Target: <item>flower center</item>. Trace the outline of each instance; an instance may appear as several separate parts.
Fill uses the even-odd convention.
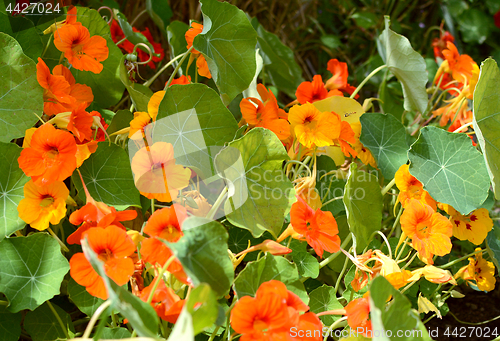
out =
[[[268,324],[263,320],[259,319],[255,319],[253,325],[254,330],[260,331],[264,332],[267,331]]]
[[[105,249],[99,253],[98,258],[103,261],[106,262],[111,258],[113,257],[113,253],[108,249]]]
[[[41,203],[40,201],[40,206],[45,207],[47,207],[53,204],[54,202],[55,201],[53,197],[49,195],[44,195],[42,198]]]
[[[428,223],[425,221],[426,222],[421,222],[417,224],[417,233],[422,237],[424,237],[428,235],[431,231],[431,229]]]
[[[56,159],[59,154],[59,152],[57,148],[52,147],[46,154],[46,157],[52,159]]]

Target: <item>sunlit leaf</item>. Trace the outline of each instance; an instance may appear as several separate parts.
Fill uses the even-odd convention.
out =
[[[50,341],[58,339],[67,339],[66,335],[71,331],[74,333],[73,323],[69,314],[58,306],[52,303],[54,309],[62,322],[64,326],[65,330],[61,329],[63,328],[56,317],[53,311],[49,307],[48,303],[45,303],[35,310],[27,313],[23,325],[26,331],[31,337],[33,341]]]
[[[343,200],[346,210],[349,227],[355,238],[357,249],[363,250],[370,240],[373,233],[381,229],[383,199],[377,177],[370,173],[358,170],[356,163],[351,163],[349,178],[346,184],[344,196]]]
[[[481,206],[487,197],[490,184],[487,170],[483,156],[472,144],[470,138],[463,134],[453,133],[434,127],[425,127],[420,130],[420,135],[417,141],[413,144],[408,152],[410,163],[410,173],[423,183],[424,187],[436,201],[448,204],[464,215]]]
[[[193,319],[193,330],[195,335],[200,333],[206,328],[212,326],[216,321],[218,314],[218,307],[216,297],[214,293],[208,284],[202,283],[191,291],[186,303],[186,307]]]
[[[473,104],[474,108],[473,123],[475,132],[484,157],[486,161],[488,172],[496,199],[500,199],[500,140],[498,136],[500,129],[500,71],[496,63],[493,59],[489,58],[481,64],[480,76],[474,94],[474,99]]]
[[[296,265],[301,276],[313,278],[317,278],[319,274],[319,263],[317,259],[308,252],[292,252],[292,260]]]
[[[101,334],[100,335],[100,339],[121,339],[130,338],[132,334],[131,333],[128,329],[121,327],[117,327],[113,328],[103,328],[103,330]]]
[[[60,247],[57,241],[46,233],[37,233],[26,237],[7,238],[0,242],[0,292],[4,293],[10,304],[7,309],[12,312],[17,312],[24,309],[32,310],[59,293],[62,280],[69,270],[69,264],[67,260],[61,253]]]
[[[10,142],[12,139],[24,136],[25,130],[33,126],[37,119],[36,115],[41,116],[43,109],[43,89],[38,83],[36,76],[36,65],[31,59],[24,54],[22,49],[15,39],[4,33],[0,32],[0,132],[0,142]]]
[[[381,55],[385,63],[402,84],[404,99],[404,109],[410,111],[418,111],[422,113],[426,110],[428,103],[428,96],[425,88],[427,81],[426,63],[421,55],[412,48],[410,43],[407,38],[396,33],[389,28],[390,20],[386,15],[385,20],[385,29],[380,36],[379,40],[382,47]]]
[[[312,291],[309,295],[310,299],[309,306],[311,311],[317,314],[321,312],[333,310],[338,309],[343,309],[342,304],[338,300],[336,296],[335,287],[324,285]],[[331,325],[335,321],[341,316],[331,315],[320,316],[321,321],[326,325]]]
[[[227,294],[234,277],[234,272],[232,264],[227,252],[227,244],[228,234],[222,225],[218,222],[196,217],[192,217],[183,223],[184,236],[177,243],[167,243],[181,263],[186,273],[192,280],[194,285],[205,283],[209,284],[211,288],[219,297]]]
[[[106,142],[100,142],[97,149],[82,165],[79,169],[91,196],[97,201],[113,206],[118,209],[124,209],[129,206],[135,206],[140,207],[140,203],[139,192],[135,186],[131,169],[129,157],[125,151],[117,145]],[[72,179],[82,198],[85,198],[83,187],[79,176],[76,172],[72,175]]]
[[[21,152],[21,148],[14,144],[10,143],[4,143],[0,142],[0,241],[25,226],[25,222],[20,218],[17,209],[18,204],[24,197],[24,184],[30,180],[19,167],[17,160]]]
[[[215,0],[200,0],[203,17],[204,31],[196,36],[193,43],[194,48],[204,54],[213,79],[217,85],[224,103],[228,105],[232,99],[248,87],[254,77],[256,65],[255,56],[255,48],[257,41],[257,35],[244,12],[229,3]]]
[[[394,116],[375,113],[364,114],[360,119],[362,127],[360,141],[365,147],[369,149],[376,161],[378,167],[386,179],[392,179],[399,167],[407,162],[407,151],[409,147],[406,142],[406,131],[404,126]]]
[[[218,170],[225,175],[226,180],[234,187],[234,194],[225,202],[224,207],[227,219],[234,225],[250,230],[255,237],[261,236],[266,230],[275,236],[280,232],[286,215],[295,201],[293,186],[282,170],[282,163],[289,158],[283,145],[276,135],[267,129],[259,128],[254,128],[242,138],[232,142],[217,155],[215,162]]]
[[[246,267],[239,274],[234,283],[234,288],[238,297],[249,296],[254,297],[260,285],[265,282],[272,280],[277,280],[283,282],[287,287],[287,289],[296,294],[307,304],[309,300],[309,298],[299,277],[298,271],[296,265],[292,263],[280,256],[274,256],[268,253],[257,261],[247,263]]]
[[[500,227],[497,222],[493,227],[493,228],[488,234],[486,240],[487,249],[490,256],[498,271],[499,270],[500,272]]]

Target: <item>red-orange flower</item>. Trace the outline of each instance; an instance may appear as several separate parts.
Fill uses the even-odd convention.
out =
[[[141,244],[141,254],[144,261],[154,265],[158,264],[162,267],[173,254],[169,247],[157,238],[165,239],[169,242],[177,242],[183,235],[181,227],[182,223],[187,217],[186,209],[180,205],[174,204],[174,205],[155,211],[148,221],[143,231],[148,234],[151,238],[144,239]],[[179,261],[176,258],[169,266],[167,270],[175,275],[181,281],[186,282],[187,277],[185,274]]]
[[[59,181],[54,182],[48,185],[40,186],[35,185],[31,179],[24,185],[24,198],[19,203],[17,209],[19,213],[19,217],[35,229],[42,230],[49,228],[49,222],[54,225],[59,223],[66,214],[66,202],[69,192],[65,184]]]
[[[433,255],[443,256],[447,254],[451,251],[452,245],[450,239],[453,230],[451,222],[447,218],[436,212],[429,206],[416,199],[409,199],[400,220],[402,230],[408,237],[412,239],[412,247],[418,250],[419,258],[427,264],[433,264]]]
[[[188,74],[188,76],[183,75],[178,78],[173,79],[170,85],[171,86],[176,84],[180,85],[184,85],[191,84],[191,78]],[[165,84],[166,85],[168,82],[165,83]]]
[[[442,52],[446,47],[447,46],[447,42],[449,42],[453,43],[455,39],[454,38],[450,33],[451,32],[441,30],[439,38],[434,38],[432,42],[433,49],[435,58],[440,58],[444,61],[445,57]]]
[[[152,299],[151,304],[160,318],[171,323],[175,323],[184,305],[185,301],[180,299],[171,288],[167,288],[163,280],[156,278],[151,284],[142,290],[140,297],[144,302],[147,302],[154,286],[156,281],[159,280],[160,281],[153,295]]]
[[[207,62],[204,56],[200,52],[195,49],[191,50],[192,55],[190,61],[192,63],[192,58],[196,58],[196,64],[198,72],[201,76],[208,78],[212,78]],[[193,44],[194,38],[203,31],[203,25],[195,22],[191,22],[191,28],[185,33],[185,37],[187,44],[187,49],[191,48]]]
[[[137,212],[133,210],[117,211],[114,207],[110,207],[102,202],[96,202],[89,193],[81,177],[86,196],[86,205],[72,213],[69,219],[70,223],[77,226],[82,224],[78,229],[67,238],[68,244],[81,244],[82,235],[88,230],[93,227],[99,227],[104,228],[111,225],[119,227],[125,230],[125,228],[121,223],[121,221],[127,221],[135,219],[137,216]]]
[[[293,132],[300,143],[307,148],[328,146],[334,144],[334,139],[339,136],[338,127],[334,126],[337,122],[334,117],[330,112],[320,112],[315,106],[310,103],[307,103],[303,105],[295,105],[290,109],[288,117]]]
[[[291,224],[296,232],[302,235],[319,256],[322,257],[324,250],[333,253],[340,250],[340,239],[338,235],[338,229],[337,224],[331,212],[326,212],[319,209],[313,210],[301,197],[297,196],[297,201],[292,206],[290,213]]]
[[[421,201],[421,202],[430,206],[436,211],[436,203],[434,199],[430,196],[428,192],[424,190],[421,182],[417,180],[414,176],[410,174],[409,169],[409,165],[401,165],[395,175],[395,181],[396,185],[400,191],[398,196],[398,200],[404,208],[407,204],[410,199],[416,199]]]
[[[336,59],[332,59],[328,61],[327,70],[332,73],[332,77],[327,80],[325,87],[329,90],[334,90],[336,89],[342,92],[347,92],[350,96],[356,88],[348,84],[347,80],[348,76],[348,68],[347,63],[341,62]],[[356,95],[355,98],[359,98],[359,95]]]
[[[109,52],[106,41],[103,37],[96,35],[91,37],[88,29],[78,22],[68,23],[58,28],[54,34],[54,44],[59,51],[63,52],[69,63],[76,69],[86,71],[91,71],[94,73],[100,73],[104,67],[100,62],[107,60]]]
[[[135,177],[135,183],[141,194],[151,199],[153,198],[165,202],[170,202],[177,197],[179,190],[188,186],[191,174],[190,170],[180,165],[176,165],[175,162],[173,146],[165,142],[156,142],[150,148],[146,147],[141,148],[133,157],[131,166]]]
[[[151,61],[147,64],[150,68],[155,69],[156,67],[155,63],[159,62],[164,58],[165,54],[163,49],[160,43],[155,42],[150,31],[147,26],[144,31],[140,31],[134,27],[133,30],[135,32],[139,32],[145,36],[148,40],[151,45],[153,46],[154,50],[152,53],[159,54],[159,56],[154,56],[153,54]],[[138,59],[142,62],[148,61],[150,57],[148,53],[140,49],[137,49]]]
[[[19,165],[26,175],[31,176],[35,184],[39,185],[47,185],[56,181],[62,181],[72,174],[76,167],[76,159],[75,154],[77,149],[75,139],[70,133],[56,129],[50,124],[44,124],[34,132],[30,143],[30,147],[24,149],[18,159]]]
[[[259,93],[268,94],[267,99],[264,103],[259,99],[251,97],[242,99],[240,103],[240,109],[244,120],[251,128],[256,127],[262,127],[271,130],[277,135],[280,140],[284,140],[290,136],[290,125],[286,119],[280,117],[286,117],[286,113],[281,109],[278,106],[277,100],[271,92],[270,96],[263,85],[259,84],[257,87]]]
[[[261,284],[254,297],[247,296],[241,297],[232,310],[230,319],[233,329],[238,333],[242,334],[240,340],[244,341],[305,340],[321,340],[321,323],[316,315],[312,313],[301,314],[299,313],[309,311],[309,307],[302,302],[298,296],[287,290],[286,286],[281,282],[274,280]]]
[[[333,96],[342,96],[342,93],[338,90],[335,89],[330,91],[327,90],[324,83],[323,83],[321,75],[315,75],[312,82],[305,81],[300,84],[297,89],[295,94],[299,103],[304,104],[308,102],[311,103]]]
[[[126,284],[134,272],[134,263],[130,257],[136,250],[136,246],[126,232],[120,228],[112,225],[106,228],[90,228],[84,235],[88,240],[90,248],[97,254],[100,260],[104,262],[104,269],[107,276],[120,286]],[[102,277],[94,270],[92,266],[83,253],[76,253],[70,260],[70,273],[72,278],[79,284],[86,287],[86,289],[91,295],[106,300],[108,296]]]
[[[355,299],[350,302],[345,308],[348,323],[351,329],[358,331],[361,327],[363,337],[368,335],[366,334],[371,334],[372,330],[372,324],[370,318],[370,313],[369,294],[367,293],[361,298]]]

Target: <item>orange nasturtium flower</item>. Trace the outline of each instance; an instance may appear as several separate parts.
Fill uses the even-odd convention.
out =
[[[193,57],[194,55],[197,59],[196,64],[198,72],[201,76],[211,79],[212,77],[205,58],[200,52],[195,49],[191,51]],[[185,33],[185,37],[187,44],[187,49],[191,48],[193,44],[194,38],[203,31],[203,25],[195,22],[191,22],[191,28]]]
[[[421,201],[421,202],[430,206],[436,211],[436,203],[434,199],[430,196],[428,192],[423,189],[422,183],[409,173],[409,165],[404,164],[398,170],[395,175],[395,183],[398,188],[400,192],[398,196],[398,200],[404,208],[407,204],[410,199],[416,199]]]
[[[322,211],[319,209],[314,210],[298,195],[297,200],[292,206],[290,213],[291,224],[296,232],[302,235],[319,256],[322,257],[324,250],[333,253],[340,250],[340,239],[338,235],[338,229],[336,221],[331,212],[327,211]]]
[[[88,239],[89,246],[98,256],[100,260],[104,262],[104,268],[106,275],[118,285],[122,286],[127,283],[134,272],[134,263],[130,256],[136,251],[136,247],[134,243],[124,230],[116,226],[112,225],[105,228],[92,228],[85,232],[83,237]],[[106,300],[108,296],[103,279],[94,269],[83,253],[76,253],[70,260],[70,275],[80,285],[85,286],[87,291],[93,296]]]
[[[450,283],[455,285],[457,284],[451,273],[447,270],[441,269],[431,265],[427,265],[422,268],[417,269],[413,271],[411,276],[410,281],[416,281],[420,279],[420,277],[424,276],[426,280],[430,282],[439,284],[446,283],[450,282]]]
[[[98,35],[90,36],[89,30],[79,22],[75,20],[70,22],[68,20],[63,26],[58,28],[54,34],[54,45],[59,51],[63,52],[69,63],[76,69],[84,71],[90,71],[97,74],[103,70],[103,65],[100,63],[108,58],[109,50],[105,39]]]
[[[465,266],[459,270],[455,276],[455,278],[461,277],[469,283],[475,281],[476,286],[483,291],[490,291],[494,289],[496,281],[494,276],[495,274],[495,267],[493,263],[485,260],[482,256],[482,252],[478,252],[474,257],[469,257],[469,265]],[[475,251],[480,251],[482,248],[476,248]]]
[[[75,139],[70,133],[60,130],[55,129],[51,124],[44,124],[34,132],[30,142],[30,147],[23,150],[18,160],[19,165],[26,175],[31,177],[36,185],[47,185],[56,181],[63,181],[72,174],[76,167],[76,159],[75,154],[77,150]]]
[[[376,160],[374,158],[372,154],[359,140],[361,132],[361,123],[357,122],[352,122],[350,125],[355,135],[355,141],[353,147],[357,154],[357,157],[366,165],[370,165],[375,168],[377,168]]]
[[[257,89],[259,93],[267,97],[267,101],[263,99],[264,103],[259,99],[251,97],[241,99],[240,106],[242,116],[245,122],[249,124],[250,128],[257,127],[262,127],[271,130],[277,135],[280,140],[284,140],[288,138],[290,134],[290,125],[287,120],[282,117],[286,117],[286,113],[278,107],[277,101],[271,91],[270,95],[262,84],[258,84]]]
[[[347,63],[338,61],[337,59],[332,59],[328,61],[327,70],[332,73],[332,78],[328,79],[325,86],[328,90],[332,90],[337,89],[342,92],[347,92],[350,96],[356,88],[348,84],[347,80],[348,76],[348,68]],[[357,94],[355,98],[360,97]]]
[[[177,204],[173,205],[156,211],[152,214],[144,228],[144,232],[150,236],[142,241],[140,250],[143,260],[153,265],[158,265],[163,266],[173,254],[169,247],[157,238],[163,239],[173,243],[178,241],[183,235],[181,227],[182,223],[187,217],[186,208]],[[176,276],[181,281],[186,282],[187,278],[179,261],[176,258],[169,266],[167,270]]]
[[[158,276],[151,284],[143,289],[141,293],[140,297],[142,301],[147,302],[154,285],[157,280],[160,280],[152,299],[151,304],[160,318],[171,323],[175,323],[184,305],[185,301],[180,299],[171,288],[167,287],[162,279],[158,279]]]
[[[443,256],[447,254],[451,251],[452,245],[450,239],[453,230],[451,222],[447,218],[436,212],[429,206],[416,199],[409,199],[400,220],[402,230],[412,241],[412,247],[418,251],[419,258],[427,264],[433,264],[433,255]]]
[[[489,231],[491,231],[493,227],[493,222],[489,215],[488,209],[480,208],[473,211],[468,215],[462,215],[452,207],[449,205],[445,204],[441,206],[450,216],[450,220],[453,225],[453,236],[461,240],[468,240],[476,245],[481,245],[486,238]]]
[[[321,75],[315,75],[312,82],[307,81],[303,82],[298,86],[295,94],[297,98],[297,100],[300,104],[311,103],[333,96],[342,96],[342,93],[338,90],[334,89],[330,91],[327,90],[324,83],[323,83]]]
[[[59,223],[66,214],[66,202],[69,192],[65,184],[60,181],[56,181],[48,185],[38,186],[34,184],[33,180],[29,180],[24,186],[24,199],[21,200],[17,208],[20,218],[36,230],[46,230],[49,226],[49,222],[54,225]]]
[[[191,78],[188,74],[188,76],[183,75],[178,78],[173,79],[170,85],[170,86],[175,85],[186,85],[191,84]],[[168,81],[164,84],[166,85],[168,82]]]
[[[111,225],[119,227],[125,230],[125,228],[121,223],[121,221],[127,221],[135,219],[137,216],[137,212],[133,210],[117,211],[114,207],[110,207],[102,202],[96,202],[89,193],[82,178],[81,177],[86,196],[86,205],[72,213],[69,218],[70,223],[76,226],[81,225],[78,229],[67,238],[67,244],[81,244],[82,235],[88,230],[93,227],[99,227],[104,228]]]
[[[358,331],[360,327],[362,331],[362,335],[366,337],[368,334],[372,335],[372,324],[370,318],[370,316],[369,291],[363,295],[363,297],[352,300],[345,308],[347,319],[348,324],[350,328],[357,331]]]
[[[162,142],[156,142],[150,147],[143,147],[136,153],[132,159],[131,167],[135,177],[135,183],[141,194],[150,199],[156,199],[163,202],[170,202],[177,197],[179,190],[188,186],[191,175],[190,169],[175,164],[174,151],[173,147],[170,143]]]
[[[284,284],[276,280],[272,280],[267,282],[262,283],[256,293],[255,297],[245,296],[240,298],[231,311],[230,321],[233,328],[236,332],[242,334],[240,340],[244,341],[297,340],[322,340],[321,331],[322,325],[317,316],[313,313],[306,313],[301,315],[300,312],[306,312],[310,308],[302,302],[298,296],[288,290]]]
[[[94,99],[91,88],[83,84],[77,84],[69,69],[62,65],[57,65],[53,70],[53,74],[51,74],[49,69],[42,59],[38,57],[37,70],[37,81],[44,90],[43,96],[44,102],[44,113],[49,116],[64,112],[70,111],[75,107],[84,103],[90,104]]]

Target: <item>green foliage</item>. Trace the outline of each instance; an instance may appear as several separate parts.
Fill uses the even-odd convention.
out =
[[[480,76],[474,94],[474,111],[473,120],[474,130],[485,159],[488,172],[496,199],[500,199],[500,141],[497,136],[500,130],[500,112],[499,108],[500,104],[500,71],[496,63],[493,59],[489,58],[481,64]]]
[[[119,12],[115,14],[116,19],[124,34],[126,39],[134,45],[138,45],[136,44],[142,43],[148,46],[153,55],[160,56],[154,53],[155,50],[153,46],[143,34],[139,32],[135,32],[132,27],[129,23],[125,15]],[[145,47],[139,45],[138,47],[145,52],[149,53]]]
[[[343,201],[346,208],[347,218],[350,230],[354,235],[356,242],[356,248],[362,251],[369,242],[373,233],[381,229],[383,200],[378,180],[376,176],[367,172],[359,171],[356,164],[351,164],[349,179],[346,183]]]
[[[100,336],[101,339],[121,339],[130,338],[132,334],[130,332],[128,329],[119,327],[111,328],[109,328],[105,327],[102,332]]]
[[[37,119],[36,115],[41,116],[43,109],[43,90],[38,83],[36,76],[36,66],[34,62],[24,54],[22,48],[16,40],[7,34],[0,32],[0,130],[2,133],[0,136],[0,142],[10,142],[12,139],[24,136],[25,130],[33,126]]]
[[[148,13],[153,20],[160,29],[164,31],[167,26],[170,22],[170,18],[171,18],[173,14],[168,2],[168,0],[146,0],[146,8]]]
[[[208,283],[215,294],[219,297],[227,294],[234,277],[234,272],[232,264],[227,252],[227,244],[228,234],[222,225],[218,222],[209,220],[202,218],[192,217],[183,223],[184,236],[177,243],[166,243],[172,250],[183,266],[186,273],[192,280],[194,285],[198,285],[202,283]]]
[[[250,230],[255,238],[262,235],[265,231],[269,231],[272,235],[277,236],[283,225],[284,217],[289,211],[292,204],[295,200],[293,186],[282,170],[282,162],[288,159],[286,152],[276,135],[267,129],[254,128],[242,138],[228,144],[229,148],[223,149],[217,156],[215,161],[217,168],[234,187],[234,194],[225,203],[224,208],[227,218],[233,225]]]
[[[23,220],[19,218],[17,207],[19,203],[24,197],[24,192],[23,190],[24,184],[30,180],[19,167],[17,160],[21,152],[21,148],[14,144],[0,142],[0,190],[3,194],[0,198],[0,241],[9,236],[16,231],[23,228],[25,224]]]
[[[55,311],[54,313],[47,302],[46,302],[35,310],[27,313],[24,322],[24,327],[26,331],[31,337],[33,341],[50,341],[58,339],[66,339],[69,332],[74,332],[73,324],[70,315],[58,306],[54,304],[51,304]],[[62,322],[62,326],[56,316],[56,312]]]
[[[265,76],[269,78],[270,83],[286,93],[291,97],[295,96],[296,89],[304,80],[302,77],[302,71],[295,61],[293,51],[288,47],[284,45],[276,35],[265,30],[256,18],[252,18],[251,23],[257,34],[257,47],[263,59]]]
[[[120,61],[119,68],[120,79],[129,94],[133,104],[137,111],[148,112],[148,103],[153,93],[150,89],[143,85],[131,81],[130,76],[133,71],[127,70],[126,64],[126,55],[122,56]]]
[[[311,311],[317,314],[321,312],[333,310],[338,309],[343,309],[342,304],[338,300],[336,296],[336,292],[334,287],[326,285],[322,285],[322,286],[312,291],[309,295],[310,299],[309,306]],[[332,315],[327,315],[319,317],[326,327],[330,325],[334,322],[340,318],[340,316]]]
[[[418,179],[429,193],[436,201],[448,204],[463,214],[468,214],[473,210],[481,206],[487,197],[489,188],[489,179],[483,156],[473,147],[470,139],[463,134],[454,134],[435,127],[425,127],[420,130],[420,135],[417,141],[413,144],[408,152],[410,163],[410,173]]]
[[[5,306],[0,306],[0,341],[18,341],[21,334],[21,322],[23,317],[21,312],[13,313],[9,312]]]
[[[44,233],[39,233],[26,237],[7,238],[0,242],[0,292],[4,293],[9,301],[8,311],[16,312],[26,309],[33,310],[60,292],[60,286],[64,277],[69,270],[69,263],[61,253],[60,247],[56,240]]]
[[[246,267],[238,275],[234,282],[234,289],[238,297],[249,296],[255,297],[257,290],[262,283],[272,280],[277,280],[283,282],[287,287],[287,289],[296,294],[307,304],[309,300],[309,298],[299,277],[296,265],[281,257],[268,254],[257,261],[247,263]]]
[[[193,330],[195,335],[200,333],[206,328],[214,324],[218,315],[218,307],[216,297],[214,293],[208,284],[202,283],[193,290],[191,292],[186,303],[187,310],[191,315],[193,319]]]
[[[361,115],[360,120],[362,127],[360,141],[373,155],[381,172],[386,179],[392,179],[401,165],[405,164],[408,158],[407,155],[408,146],[406,142],[406,132],[405,128],[394,116],[374,113],[370,114]]]
[[[387,16],[385,19],[385,29],[382,33],[379,38],[380,47],[379,52],[389,69],[398,79],[402,83],[404,98],[404,109],[410,111],[418,111],[422,113],[426,110],[428,103],[428,97],[425,88],[427,81],[426,63],[420,54],[413,50],[410,43],[407,38],[396,33],[389,28],[390,21]]]
[[[78,284],[71,278],[68,282],[67,289],[68,294],[70,299],[77,307],[80,311],[86,314],[91,317],[95,313],[99,306],[103,304],[104,300],[91,295],[87,292],[86,288]]]
[[[322,210],[331,212],[333,216],[337,216],[341,212],[346,210],[341,199],[344,193],[344,189],[346,181],[343,179],[339,179],[334,173],[326,175],[328,173],[337,169],[335,162],[328,156],[322,155],[317,157],[317,167],[318,177],[316,183],[316,188],[323,202]]]
[[[317,278],[319,274],[319,264],[317,259],[308,252],[292,252],[292,261],[296,264],[300,275],[306,277]]]
[[[129,157],[125,151],[117,145],[106,142],[100,142],[96,151],[85,161],[79,169],[90,194],[96,201],[103,202],[118,209],[124,209],[130,206],[140,207],[139,192],[135,186],[131,169]],[[85,194],[83,188],[79,175],[76,171],[71,177],[83,200]]]
[[[494,224],[493,228],[488,234],[486,240],[487,249],[490,256],[498,271],[499,269],[500,271],[500,228],[498,224]]]
[[[431,340],[425,327],[420,320],[417,312],[411,308],[411,304],[406,297],[397,290],[382,276],[377,276],[373,281],[370,287],[370,314],[373,330],[378,332],[383,336],[379,340]],[[398,336],[397,331],[415,331],[408,336]],[[388,305],[387,302],[392,295],[392,300]],[[389,337],[386,335],[393,335]],[[422,331],[420,333],[415,332]]]
[[[254,76],[256,68],[255,53],[255,48],[257,41],[257,34],[244,13],[236,7],[228,3],[224,3],[213,0],[200,0],[203,16],[204,31],[195,37],[193,44],[194,48],[202,53],[206,58],[212,76],[219,90],[224,104],[228,105],[232,99],[248,87]]]

